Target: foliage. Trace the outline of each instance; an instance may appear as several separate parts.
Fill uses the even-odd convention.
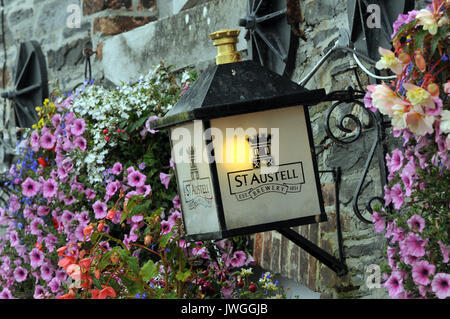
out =
[[[165,115],[198,76],[195,72],[176,73],[161,63],[133,85],[124,84],[112,90],[87,82],[73,94],[64,95],[57,87],[52,93],[52,98],[36,108],[40,118],[18,146],[18,151],[25,156],[10,168],[11,182],[6,184],[13,192],[8,206],[0,209],[0,223],[8,225],[5,236],[0,238],[0,298],[210,298],[233,297],[228,290],[237,286],[235,270],[254,263],[247,251],[244,237],[216,242],[188,242],[184,240],[179,199],[173,178],[174,170],[166,131],[159,132],[150,128],[150,120]]]
[[[390,184],[385,187],[385,205],[393,210],[393,214],[388,214],[380,206],[372,216],[376,232],[385,231],[385,237],[390,239],[387,248],[388,265],[385,266],[386,276],[384,285],[392,298],[446,298],[450,297],[449,237],[450,197],[448,192],[450,177],[450,116],[449,96],[450,92],[448,46],[450,2],[434,0],[427,8],[419,11],[412,11],[405,15],[400,15],[394,25],[395,31],[393,37],[394,52],[380,48],[381,59],[377,64],[378,69],[389,68],[397,75],[397,79],[389,84],[369,85],[364,104],[373,111],[377,110],[391,118],[394,136],[403,138],[402,148],[393,150],[386,158],[389,172],[388,180]]]

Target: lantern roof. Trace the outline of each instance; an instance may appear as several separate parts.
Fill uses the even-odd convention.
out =
[[[322,101],[326,94],[324,89],[314,90],[308,90],[285,77],[277,74],[252,61],[232,62],[224,62],[224,54],[219,50],[219,54],[216,59],[217,63],[221,63],[205,70],[165,116],[150,123],[152,129],[160,129],[195,120],[206,120],[221,117],[253,112],[296,105],[313,105]],[[224,39],[219,36],[225,31],[220,31],[210,35],[214,39],[223,43]],[[233,52],[231,61],[236,61],[236,52]],[[237,43],[238,29],[234,35]]]

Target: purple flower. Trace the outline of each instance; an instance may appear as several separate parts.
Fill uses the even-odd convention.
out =
[[[53,270],[49,264],[47,263],[45,264],[43,264],[40,269],[41,269],[41,278],[47,282],[49,282],[53,277]]]
[[[394,21],[393,28],[393,33],[390,38],[394,38],[397,33],[403,25],[411,22],[414,20],[418,12],[419,11],[413,10],[405,14],[400,14],[395,22]]]
[[[52,198],[55,196],[56,196],[58,189],[58,184],[54,179],[50,178],[49,179],[43,182],[42,185],[42,192],[44,197],[48,199]]]
[[[39,192],[41,185],[40,183],[35,181],[29,177],[27,177],[27,179],[21,184],[22,188],[22,194],[27,197],[32,197],[36,195]]]
[[[139,164],[138,168],[141,170],[145,169],[146,166],[144,162],[140,163],[142,164]]]
[[[151,193],[152,189],[150,185],[144,185],[140,187],[136,187],[136,192],[139,194],[143,194],[141,195],[147,196]]]
[[[373,106],[372,93],[373,92],[368,91],[367,92],[364,97],[364,103],[365,107],[369,109],[370,111],[374,112],[378,111],[376,110],[378,109]]]
[[[51,120],[55,128],[58,127],[61,123],[61,115],[58,113],[56,113],[56,114],[52,116]]]
[[[87,143],[85,138],[81,136],[79,136],[74,139],[73,143],[78,147],[84,152],[86,149],[86,147]]]
[[[45,206],[39,206],[37,211],[37,215],[42,217],[43,216],[47,216],[50,212],[50,208]]]
[[[59,290],[61,286],[61,281],[56,277],[55,277],[49,282],[48,286],[53,293],[57,293]]]
[[[400,150],[396,149],[395,148],[392,152],[392,156],[386,155],[387,165],[390,173],[395,172],[399,170],[402,167],[404,158],[403,154]]]
[[[168,188],[168,186],[173,175],[174,174],[166,174],[161,172],[160,174],[160,178],[161,182],[165,187],[167,190]]]
[[[96,193],[92,190],[88,188],[87,188],[85,192],[86,198],[90,200],[94,199],[96,197]]]
[[[425,260],[420,260],[422,261],[418,261],[413,265],[412,270],[412,277],[414,281],[417,285],[424,285],[424,286],[428,285],[431,281],[429,277],[433,275],[434,275],[436,267]]]
[[[404,197],[400,184],[396,183],[391,189],[390,193],[392,200],[393,205],[394,203],[394,207],[397,211],[403,204],[403,195]]]
[[[111,172],[115,175],[119,175],[122,171],[123,167],[122,169],[122,164],[120,162],[116,162],[113,166]]]
[[[450,296],[450,274],[444,273],[439,273],[437,274],[436,274],[432,282],[432,290],[439,299],[444,299]]]
[[[128,175],[128,185],[136,187],[142,187],[145,183],[147,177],[143,174],[138,171],[134,171]]]
[[[175,225],[177,223],[177,219],[181,219],[182,216],[180,212],[178,211],[174,211],[168,218],[169,222],[170,222]]]
[[[46,292],[44,288],[40,285],[36,285],[33,297],[35,299],[44,299],[45,297]]]
[[[30,233],[33,235],[41,235],[41,230],[39,228],[40,225],[43,225],[43,220],[40,218],[35,218],[30,224]]]
[[[26,278],[28,273],[26,269],[22,267],[18,266],[14,271],[14,277],[17,283],[18,282],[23,282]]]
[[[408,219],[407,223],[410,229],[414,231],[422,232],[425,226],[425,220],[420,216],[416,214],[415,214],[409,219]]]
[[[47,132],[40,137],[40,146],[45,149],[49,150],[53,148],[55,146],[56,140],[55,136],[50,133]]]
[[[66,224],[69,224],[72,220],[74,218],[74,214],[70,211],[68,210],[64,210],[62,215],[61,217],[62,221]]]
[[[391,298],[400,298],[403,292],[404,292],[403,281],[403,272],[399,271],[400,270],[395,270],[388,279],[383,285],[384,288],[388,289],[389,294]]]
[[[71,131],[72,135],[77,136],[79,136],[83,134],[85,130],[86,126],[84,119],[80,118],[76,118],[78,119],[75,119],[71,127]]]
[[[33,269],[35,269],[43,264],[44,258],[43,252],[37,249],[38,248],[33,248],[29,254],[30,260],[30,264]]]
[[[94,210],[96,220],[97,219],[102,219],[106,217],[107,213],[107,205],[104,203],[98,200],[92,206]]]

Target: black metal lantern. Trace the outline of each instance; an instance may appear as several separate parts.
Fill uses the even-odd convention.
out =
[[[222,30],[210,35],[218,49],[217,65],[203,72],[199,78],[164,117],[151,122],[152,129],[170,128],[171,145],[182,209],[184,224],[187,237],[195,240],[216,239],[320,222],[327,220],[324,209],[308,111],[307,107],[321,102],[326,96],[324,89],[310,91],[252,61],[242,61],[236,49],[238,30]]]

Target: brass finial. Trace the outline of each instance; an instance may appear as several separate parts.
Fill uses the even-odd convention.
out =
[[[218,54],[216,57],[216,65],[238,62],[242,61],[241,54],[237,50],[236,45],[238,41],[238,37],[240,33],[240,30],[234,29],[225,29],[209,34],[209,37],[214,40],[213,44],[218,48]]]

